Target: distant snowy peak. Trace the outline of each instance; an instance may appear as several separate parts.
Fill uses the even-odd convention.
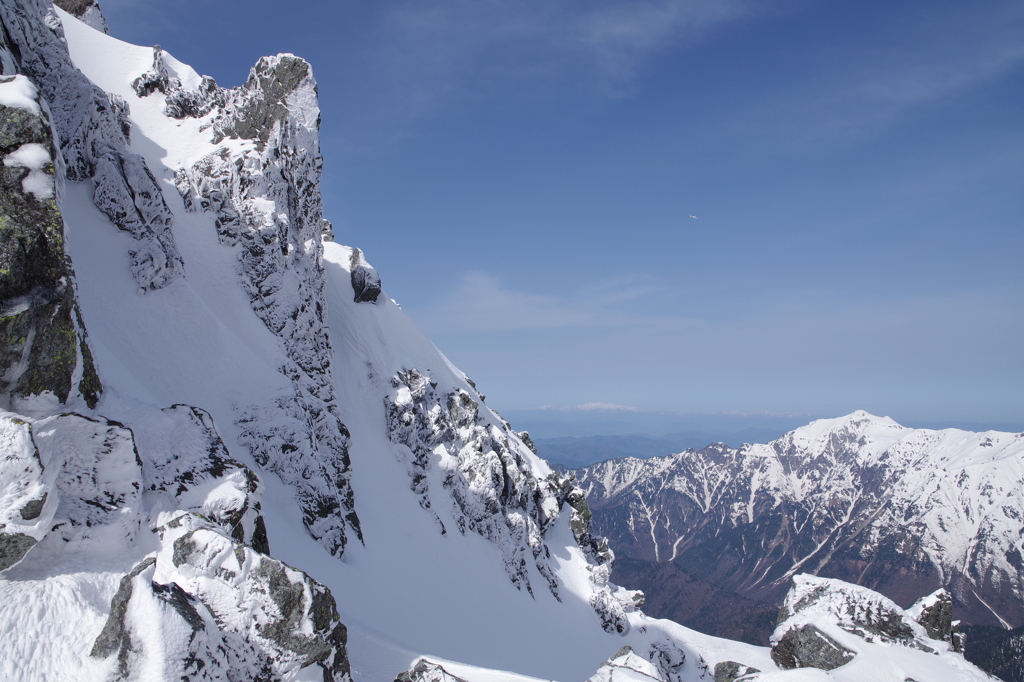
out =
[[[911,429],[860,410],[846,417],[816,421],[765,445],[753,444],[733,449],[720,443],[662,458],[611,460],[576,471],[593,509],[596,528],[625,554],[651,560],[674,560],[698,576],[744,595],[767,601],[778,599],[795,572],[812,572],[864,584],[906,604],[942,586],[950,590],[960,616],[969,622],[1009,625],[1024,623],[1024,547],[1021,532],[1024,503],[1024,434]]]

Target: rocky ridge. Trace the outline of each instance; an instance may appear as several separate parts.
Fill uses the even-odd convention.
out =
[[[271,406],[250,406],[239,417],[246,441],[258,463],[281,476],[300,492],[307,528],[333,553],[341,555],[348,540],[346,528],[362,539],[350,484],[349,433],[339,417],[331,366],[332,344],[325,320],[321,234],[323,223],[319,184],[322,163],[318,140],[319,118],[312,68],[304,61],[291,55],[262,58],[252,69],[245,84],[232,90],[220,89],[208,76],[184,85],[156,47],[152,70],[140,76],[133,85],[140,96],[164,95],[166,116],[203,118],[214,145],[230,137],[247,143],[238,148],[221,147],[190,166],[176,170],[175,183],[188,212],[213,212],[220,244],[237,249],[239,280],[256,314],[281,341],[290,362],[280,370],[292,381],[294,393]]]
[[[466,388],[440,392],[431,378],[412,368],[398,373],[391,381],[393,390],[385,399],[389,438],[407,447],[410,488],[417,496],[422,509],[432,515],[442,535],[448,530],[432,507],[442,501],[430,490],[431,468],[437,466],[458,532],[474,531],[499,546],[507,575],[515,586],[533,594],[527,564],[528,557],[556,599],[561,600],[559,583],[545,535],[557,520],[565,504],[571,511],[570,526],[577,542],[589,557],[593,594],[590,601],[607,631],[624,634],[630,631],[625,609],[633,608],[633,593],[618,598],[609,583],[610,566],[614,556],[604,539],[591,533],[590,514],[581,490],[554,471],[539,479],[529,456],[534,455],[508,423],[483,406],[483,398],[470,383]]]

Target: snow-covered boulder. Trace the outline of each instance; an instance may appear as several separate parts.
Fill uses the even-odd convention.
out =
[[[807,668],[815,668],[823,670],[832,670],[842,666],[854,659],[855,653],[848,649],[829,636],[813,624],[807,624],[789,628],[772,647],[772,660],[782,669]]]
[[[355,302],[375,303],[381,292],[381,283],[379,275],[375,269],[369,265],[360,249],[354,247],[352,251],[351,264],[351,279]]]
[[[587,682],[666,682],[662,672],[655,664],[637,655],[630,646],[625,646],[613,658],[605,662]]]
[[[870,655],[865,645],[904,648],[939,656],[963,665],[963,658],[954,651],[948,624],[943,622],[941,606],[944,602],[940,593],[906,611],[887,598],[866,588],[836,580],[802,574],[793,577],[791,590],[780,610],[778,626],[772,636],[772,660],[782,669],[813,668],[832,670],[845,666],[861,655]],[[934,617],[937,627],[930,631],[916,619],[925,612],[935,616],[935,604],[940,606],[940,614]]]
[[[714,672],[714,682],[744,682],[751,679],[754,674],[761,672],[759,669],[732,661],[723,661],[715,665]]]
[[[440,664],[421,658],[407,671],[401,673],[396,677],[395,682],[468,682],[462,678],[449,672]]]

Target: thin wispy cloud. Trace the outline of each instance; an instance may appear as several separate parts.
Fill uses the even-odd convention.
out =
[[[641,412],[642,410],[636,407],[611,403],[595,402],[590,402],[584,404],[573,406],[554,406],[548,405],[542,406],[536,409],[548,411],[577,412]]]
[[[642,324],[650,317],[630,309],[630,303],[657,290],[656,286],[620,281],[605,282],[580,291],[561,292],[557,294],[540,294],[525,292],[505,285],[497,277],[479,272],[468,272],[444,300],[424,311],[423,324],[438,331],[462,330],[488,333],[497,331],[624,327]]]
[[[454,0],[447,2],[403,2],[392,7],[380,22],[372,56],[395,97],[403,100],[407,116],[416,116],[430,111],[455,92],[498,82],[526,87],[536,83],[586,79],[605,94],[618,94],[628,88],[639,67],[655,54],[678,41],[697,40],[706,27],[744,17],[751,11],[746,0],[646,0],[581,3],[570,0],[507,2],[496,0]]]
[[[846,144],[872,134],[898,120],[914,108],[969,96],[972,89],[1003,76],[1024,63],[1024,6],[1017,2],[1006,2],[981,12],[944,13],[914,26],[905,36],[873,49],[863,49],[847,55],[842,46],[825,46],[820,51],[821,73],[816,77],[783,84],[761,103],[752,103],[753,117],[744,112],[736,119],[752,137],[775,145],[816,147]]]

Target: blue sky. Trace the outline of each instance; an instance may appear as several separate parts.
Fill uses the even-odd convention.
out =
[[[139,44],[158,44],[225,86],[238,85],[260,55],[292,51],[313,63],[321,97],[325,211],[341,242],[361,247],[382,275],[386,290],[456,364],[472,375],[498,410],[602,403],[681,412],[772,412],[838,416],[859,408],[907,421],[1024,422],[1024,5],[1018,1],[699,1],[435,0],[270,2],[101,0],[114,36]]]

